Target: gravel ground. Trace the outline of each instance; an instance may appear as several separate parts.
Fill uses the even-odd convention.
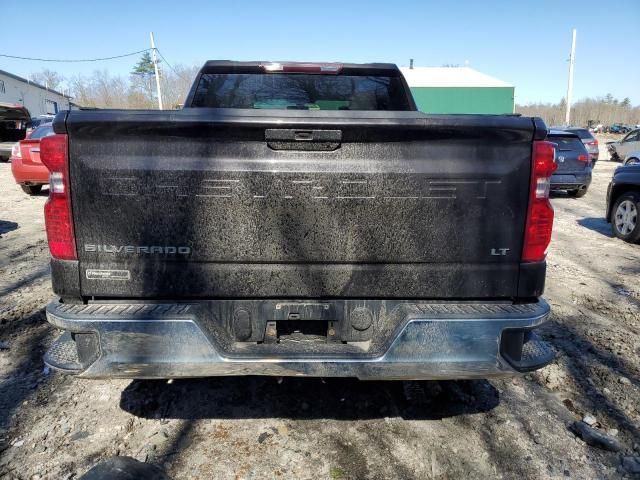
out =
[[[0,164],[0,464],[0,479],[77,478],[97,463],[113,455],[127,455],[159,466],[172,478],[260,479],[269,478],[385,479],[390,478],[634,478],[633,469],[640,466],[640,247],[614,239],[603,217],[606,187],[616,164],[602,159],[597,165],[590,191],[582,200],[555,195],[556,224],[549,256],[546,295],[553,308],[552,319],[542,332],[559,353],[552,365],[530,375],[506,380],[451,382],[362,382],[355,380],[320,379],[230,378],[167,382],[115,380],[111,381],[80,380],[46,371],[41,355],[59,333],[45,322],[44,307],[51,297],[47,250],[41,212],[47,194],[29,198],[13,183],[9,164]],[[587,431],[618,452],[588,445],[571,431],[571,423],[584,419],[594,429]]]

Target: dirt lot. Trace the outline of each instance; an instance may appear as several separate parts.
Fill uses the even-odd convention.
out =
[[[580,200],[558,195],[552,200],[556,211],[554,238],[550,252],[546,297],[553,307],[553,317],[542,333],[558,349],[557,361],[537,373],[512,380],[408,383],[370,383],[353,380],[234,378],[166,382],[140,381],[87,381],[48,372],[41,361],[43,353],[59,332],[46,323],[43,311],[51,296],[47,252],[41,211],[47,194],[30,198],[13,184],[9,164],[0,164],[0,478],[77,478],[98,462],[113,455],[128,455],[160,466],[173,478],[259,479],[264,478],[375,478],[607,478],[632,477],[633,460],[624,457],[640,456],[640,248],[614,239],[603,217],[606,187],[617,163],[599,161],[589,193]],[[589,446],[571,432],[568,425],[586,416],[596,429],[621,443],[621,452],[611,452]]]

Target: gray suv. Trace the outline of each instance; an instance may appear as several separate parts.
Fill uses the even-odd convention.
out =
[[[565,190],[570,196],[577,197],[581,197],[585,195],[592,179],[592,165],[590,156],[584,144],[577,134],[566,130],[550,130],[547,136],[547,140],[555,144],[556,148],[556,157],[557,169],[551,178],[551,190]]]
[[[592,167],[595,167],[597,161],[599,156],[599,150],[598,141],[593,135],[587,128],[573,127],[569,127],[562,130],[577,134],[578,136],[585,146],[589,154],[592,163]]]

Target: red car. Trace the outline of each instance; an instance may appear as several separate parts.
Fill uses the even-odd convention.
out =
[[[39,193],[44,185],[49,184],[49,172],[47,168],[40,160],[40,139],[54,134],[52,124],[46,124],[33,130],[27,138],[14,145],[10,158],[11,162],[11,167],[14,178],[24,191],[30,195],[34,195]]]

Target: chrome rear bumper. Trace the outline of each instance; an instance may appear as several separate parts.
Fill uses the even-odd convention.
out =
[[[541,299],[535,303],[513,305],[506,303],[435,303],[412,301],[397,303],[406,314],[391,333],[381,352],[356,354],[351,350],[340,353],[341,345],[329,354],[310,347],[309,353],[278,353],[277,345],[267,355],[228,353],[206,325],[207,319],[200,304],[98,303],[75,305],[53,302],[47,306],[47,320],[55,326],[67,331],[47,353],[44,361],[53,368],[87,378],[168,378],[247,375],[349,377],[364,379],[464,379],[509,375],[538,368],[553,360],[553,351],[530,330],[546,322],[550,311],[548,304]]]

